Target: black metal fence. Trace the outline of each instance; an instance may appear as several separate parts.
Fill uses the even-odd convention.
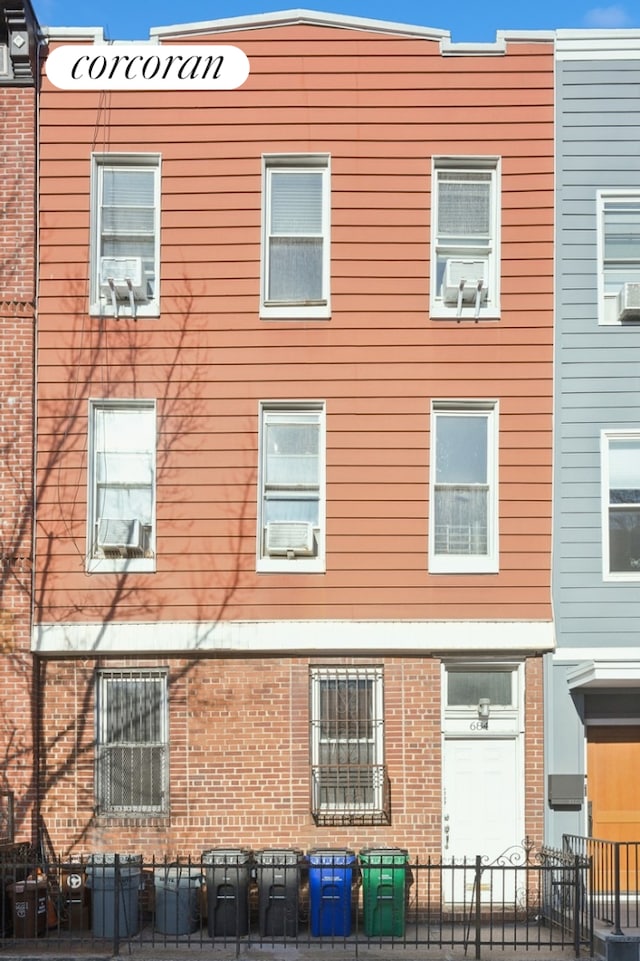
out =
[[[625,929],[640,927],[640,841],[612,841],[567,834],[563,836],[563,847],[565,851],[584,859],[590,859],[592,863],[589,891],[589,899],[593,907],[594,918],[612,927],[612,934],[623,935]]]
[[[140,948],[224,946],[238,954],[248,946],[349,947],[357,954],[360,947],[381,945],[388,949],[455,950],[479,959],[494,949],[561,951],[572,957],[592,956],[593,924],[584,894],[589,885],[589,860],[559,851],[544,850],[534,854],[527,845],[490,862],[481,856],[460,862],[410,862],[401,849],[373,849],[359,853],[318,849],[306,855],[292,848],[257,852],[241,849],[214,849],[200,858],[175,862],[148,860],[134,854],[97,855],[77,860],[52,859],[39,863],[27,857],[2,863],[1,949],[30,943],[70,956],[82,947],[100,945],[115,955]]]

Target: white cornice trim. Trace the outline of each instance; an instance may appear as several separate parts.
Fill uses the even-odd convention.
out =
[[[507,53],[507,47],[509,43],[546,43],[553,44],[555,37],[554,31],[507,31],[497,30],[495,41],[478,43],[470,42],[455,42],[448,38],[441,40],[441,53],[445,56],[472,56],[503,55]]]
[[[638,642],[625,646],[611,647],[603,645],[574,647],[557,645],[553,655],[553,661],[557,663],[574,663],[582,661],[615,662],[640,661],[640,639]]]
[[[591,29],[583,30],[557,30],[556,35],[556,55],[558,60],[614,60],[625,59],[640,60],[640,29],[597,30]]]
[[[553,623],[542,621],[314,621],[134,622],[38,624],[33,630],[32,649],[36,653],[53,655],[88,654],[277,654],[337,654],[356,653],[381,655],[447,653],[530,652],[541,653],[554,649]]]
[[[70,41],[104,43],[104,32],[102,27],[73,27],[53,26],[53,27],[42,27],[43,36],[49,41],[54,41],[68,42]]]
[[[341,15],[304,9],[291,9],[275,12],[150,28],[150,35],[162,38],[175,38],[230,31],[258,29],[268,27],[301,24],[409,36],[438,41],[449,36],[449,31],[440,30],[421,26],[346,15]]]
[[[597,660],[583,661],[576,666],[567,670],[567,682],[570,690],[602,688],[637,688],[640,684],[640,660],[635,659],[619,660]]]

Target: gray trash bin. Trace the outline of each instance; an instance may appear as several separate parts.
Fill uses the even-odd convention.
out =
[[[207,891],[208,933],[210,937],[247,935],[249,926],[249,886],[253,861],[252,851],[245,849],[228,849],[220,848],[203,852],[202,861],[205,866]]]
[[[198,867],[174,864],[155,868],[154,874],[155,894],[155,927],[160,933],[179,935],[194,933],[199,925],[199,889],[203,881],[202,870]]]
[[[86,875],[86,883],[92,894],[92,930],[95,937],[104,938],[113,938],[116,934],[116,922],[118,937],[126,937],[134,935],[139,931],[139,890],[142,878],[142,856],[133,854],[95,854],[90,857],[85,865]]]
[[[261,936],[280,936],[295,937],[298,932],[298,911],[301,864],[305,860],[302,851],[295,849],[266,849],[256,852],[256,876],[258,887],[258,902],[259,928]]]

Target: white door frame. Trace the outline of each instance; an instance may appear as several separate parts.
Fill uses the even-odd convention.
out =
[[[464,658],[443,660],[441,664],[442,741],[442,855],[446,856],[445,788],[446,784],[447,744],[449,740],[507,739],[516,741],[516,781],[519,786],[516,817],[516,835],[512,843],[519,844],[524,839],[525,825],[525,796],[524,705],[525,683],[524,661]],[[488,721],[479,718],[478,705],[447,707],[447,673],[455,668],[469,671],[494,670],[509,671],[512,675],[512,704],[508,706],[491,706]],[[496,857],[503,852],[495,852]]]

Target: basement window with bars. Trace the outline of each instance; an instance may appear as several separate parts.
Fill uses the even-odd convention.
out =
[[[377,667],[341,668],[312,668],[310,680],[311,710],[311,754],[312,814],[317,824],[384,824],[390,821],[389,788],[384,759],[383,670]]]
[[[168,680],[166,670],[118,670],[99,672],[97,676],[96,799],[97,813],[104,815],[154,815],[167,813],[168,785],[168,725],[167,714]]]

